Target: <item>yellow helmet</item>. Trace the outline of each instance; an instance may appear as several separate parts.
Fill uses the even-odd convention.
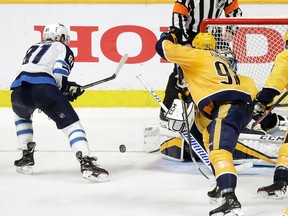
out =
[[[216,42],[215,38],[214,37],[210,32],[205,32],[207,33],[198,33],[192,42],[192,46],[196,48],[196,49],[209,50],[215,50]]]

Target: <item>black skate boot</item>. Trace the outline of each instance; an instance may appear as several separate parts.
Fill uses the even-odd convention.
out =
[[[233,189],[231,189],[230,192],[225,192],[221,191],[222,195],[222,196],[224,199],[224,201],[222,205],[215,209],[209,212],[209,216],[223,216],[228,214],[231,216],[239,216],[244,214],[241,210],[241,205],[236,196]]]
[[[219,187],[216,185],[214,189],[210,191],[207,192],[207,194],[209,198],[209,203],[211,203],[211,204],[220,206],[224,201],[224,199],[221,195],[221,193]]]
[[[268,186],[262,187],[257,190],[257,194],[265,198],[280,199],[282,199],[284,196],[286,192],[287,188],[287,183],[285,181],[281,180],[276,180],[273,184]]]
[[[98,166],[96,162],[97,160],[97,158],[93,157],[84,156],[83,158],[81,150],[76,153],[76,157],[79,162],[80,162],[82,175],[83,175],[83,178],[91,180],[100,182],[107,181],[108,179],[109,174],[106,170],[99,167]]]
[[[14,165],[16,166],[16,171],[20,173],[27,174],[32,174],[33,172],[32,166],[35,164],[34,159],[34,152],[36,144],[35,142],[31,142],[27,143],[27,150],[22,150],[22,158],[19,159],[14,161]]]

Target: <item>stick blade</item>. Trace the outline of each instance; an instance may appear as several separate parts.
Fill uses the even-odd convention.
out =
[[[252,160],[251,162],[243,163],[245,164],[236,165],[235,167],[237,172],[241,172],[246,170],[252,168],[254,164],[253,164]]]
[[[128,58],[128,54],[126,53],[125,53],[120,60],[116,70],[114,74],[115,76],[116,77],[120,70],[126,62]]]

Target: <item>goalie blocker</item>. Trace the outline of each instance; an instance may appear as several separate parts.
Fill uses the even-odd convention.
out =
[[[158,124],[144,128],[144,143],[143,148],[145,152],[153,153],[152,152],[160,151],[163,158],[179,162],[191,161],[190,153],[188,144],[185,142],[176,130],[183,128],[183,112],[182,107],[179,101],[175,101],[166,115],[167,121],[162,121]],[[281,135],[274,136],[268,134],[262,130],[260,131],[251,130],[247,128],[239,137],[239,141],[233,156],[235,163],[243,163],[252,160],[254,164],[263,165],[274,166],[277,156],[277,152],[282,142],[283,138],[282,134],[285,132],[280,131]],[[191,103],[188,109],[188,116],[191,128],[190,131],[191,133],[199,143],[205,150],[202,140],[202,134],[198,128],[201,123],[199,120],[199,115],[195,114],[194,106]],[[282,116],[280,123],[282,130],[284,118]],[[199,160],[196,154],[194,156],[196,160]],[[279,122],[277,119],[277,125]],[[280,128],[278,126],[274,128]],[[279,135],[279,129],[277,131]],[[265,126],[267,127],[267,122]]]

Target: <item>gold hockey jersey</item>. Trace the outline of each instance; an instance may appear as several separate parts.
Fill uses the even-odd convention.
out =
[[[168,61],[178,64],[182,68],[185,80],[188,84],[194,102],[198,107],[200,112],[210,119],[211,117],[211,111],[213,108],[215,103],[225,103],[233,101],[244,101],[250,104],[258,91],[253,80],[249,77],[237,75],[230,69],[228,64],[214,51],[195,49],[175,44],[168,40],[159,40],[162,42],[162,46],[156,46],[156,49],[159,55],[164,57]]]
[[[264,88],[271,88],[278,91],[280,94],[284,88],[288,89],[288,50],[284,50],[277,55],[275,61],[274,60],[274,65],[272,69],[271,73],[268,77],[263,87]]]

